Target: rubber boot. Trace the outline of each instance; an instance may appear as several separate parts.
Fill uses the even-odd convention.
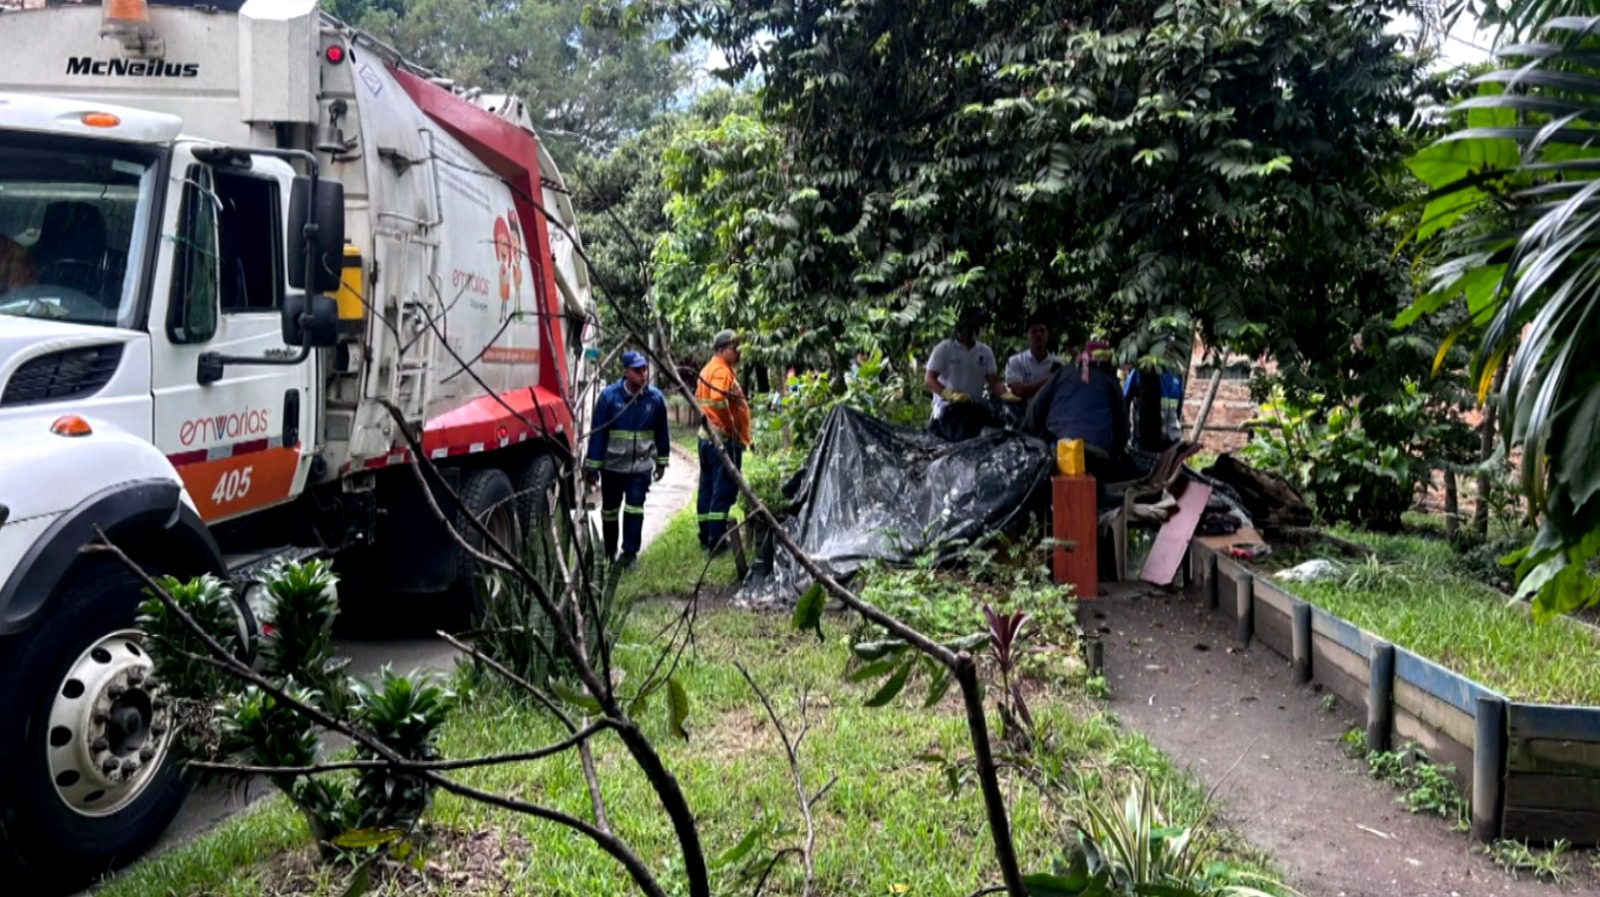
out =
[[[608,561],[617,558],[619,530],[618,522],[614,520],[602,520],[602,529],[605,557]]]

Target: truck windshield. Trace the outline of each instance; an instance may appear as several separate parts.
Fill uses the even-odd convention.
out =
[[[0,146],[0,313],[90,324],[129,327],[135,322],[140,267],[155,181],[154,158],[136,152],[79,141]]]

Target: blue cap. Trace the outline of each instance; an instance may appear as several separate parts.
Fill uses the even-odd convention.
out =
[[[635,351],[627,351],[622,354],[621,359],[623,366],[628,369],[638,369],[648,367],[648,362],[646,358],[642,353]]]

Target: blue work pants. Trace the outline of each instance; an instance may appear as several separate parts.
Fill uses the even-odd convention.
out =
[[[726,470],[714,444],[702,437],[699,443],[700,480],[697,501],[700,545],[707,550],[716,550],[726,534],[730,512],[738,496],[737,486],[733,477]],[[730,440],[723,443],[735,467],[741,468],[743,448],[735,441]]]

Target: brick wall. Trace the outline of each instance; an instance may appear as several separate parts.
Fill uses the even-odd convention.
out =
[[[1240,428],[1258,414],[1258,407],[1250,395],[1250,380],[1260,365],[1240,356],[1225,356],[1221,360],[1223,375],[1204,430],[1199,441],[1205,450],[1219,454],[1236,451],[1249,441],[1249,434]],[[1185,397],[1183,413],[1185,437],[1201,413],[1215,365],[1206,358],[1204,347],[1196,344],[1185,383]]]

